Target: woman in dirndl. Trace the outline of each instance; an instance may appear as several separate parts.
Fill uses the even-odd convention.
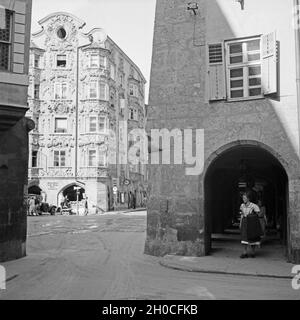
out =
[[[241,258],[255,257],[255,250],[256,246],[260,246],[260,241],[262,234],[261,225],[259,220],[259,216],[260,210],[258,206],[250,201],[251,196],[251,192],[245,192],[242,197],[243,198],[243,202],[240,207],[241,219],[241,242],[243,246],[244,250],[240,257]],[[248,254],[248,247],[250,250]]]

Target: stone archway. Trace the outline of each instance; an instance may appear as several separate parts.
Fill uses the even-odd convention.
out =
[[[221,147],[208,158],[205,165],[204,182],[204,205],[205,253],[209,255],[212,251],[213,234],[225,234],[228,229],[234,226],[240,203],[239,192],[245,188],[251,186],[254,190],[258,198],[262,198],[269,210],[269,218],[274,229],[279,224],[280,232],[280,240],[287,249],[289,245],[289,234],[288,213],[289,215],[288,169],[282,157],[269,147],[259,142],[258,141],[237,141]],[[260,186],[260,191],[256,192],[256,188]]]

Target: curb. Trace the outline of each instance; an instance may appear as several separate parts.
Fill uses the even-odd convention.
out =
[[[178,265],[173,264],[171,265],[163,261],[159,261],[159,264],[164,267],[171,269],[189,272],[193,272],[211,274],[233,275],[240,276],[258,277],[267,278],[288,279],[290,280],[294,278],[294,275],[288,276],[284,276],[268,274],[248,273],[237,272],[221,271],[217,270],[197,269],[191,267]]]

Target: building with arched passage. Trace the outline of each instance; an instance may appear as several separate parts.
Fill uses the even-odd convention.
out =
[[[145,102],[144,94],[145,78],[138,67],[100,27],[85,31],[85,22],[71,14],[63,12],[54,12],[39,20],[40,30],[32,34],[30,52],[30,73],[28,97],[29,110],[27,114],[37,125],[30,137],[29,181],[38,180],[50,206],[60,206],[62,195],[67,191],[73,199],[73,191],[69,187],[84,186],[84,196],[88,197],[89,207],[94,210],[98,207],[105,211],[118,207],[127,206],[125,202],[120,201],[132,188],[139,191],[139,184],[144,182],[145,166],[131,165],[127,160],[127,133],[136,128],[144,128]],[[115,193],[111,192],[114,185],[119,190]],[[131,182],[128,186],[124,184],[125,180]]]
[[[183,152],[179,151],[179,156],[184,155],[187,164],[175,162],[154,164],[149,162],[149,190],[147,232],[145,253],[159,255],[170,253],[201,256],[212,253],[212,234],[223,234],[237,222],[242,192],[250,189],[255,197],[254,201],[263,200],[266,208],[269,228],[275,232],[282,246],[287,260],[300,263],[300,223],[299,100],[297,93],[297,79],[300,72],[295,48],[299,45],[299,30],[293,23],[293,1],[267,0],[244,1],[244,7],[234,0],[202,0],[188,5],[176,0],[171,3],[163,0],[157,0],[147,128],[149,136],[155,130],[168,129],[169,135],[162,135],[165,140],[171,138],[171,151],[182,150],[178,146],[184,147]],[[188,167],[195,166],[200,170],[188,171]],[[187,134],[190,129],[194,129],[194,136]],[[160,152],[163,159],[165,150],[163,146]],[[156,157],[151,149],[150,157]]]

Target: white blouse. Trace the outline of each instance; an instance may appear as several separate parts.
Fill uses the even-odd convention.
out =
[[[259,207],[255,204],[251,202],[247,205],[244,203],[241,204],[240,209],[241,212],[244,217],[250,214],[254,211],[255,213],[259,213],[260,211]]]

